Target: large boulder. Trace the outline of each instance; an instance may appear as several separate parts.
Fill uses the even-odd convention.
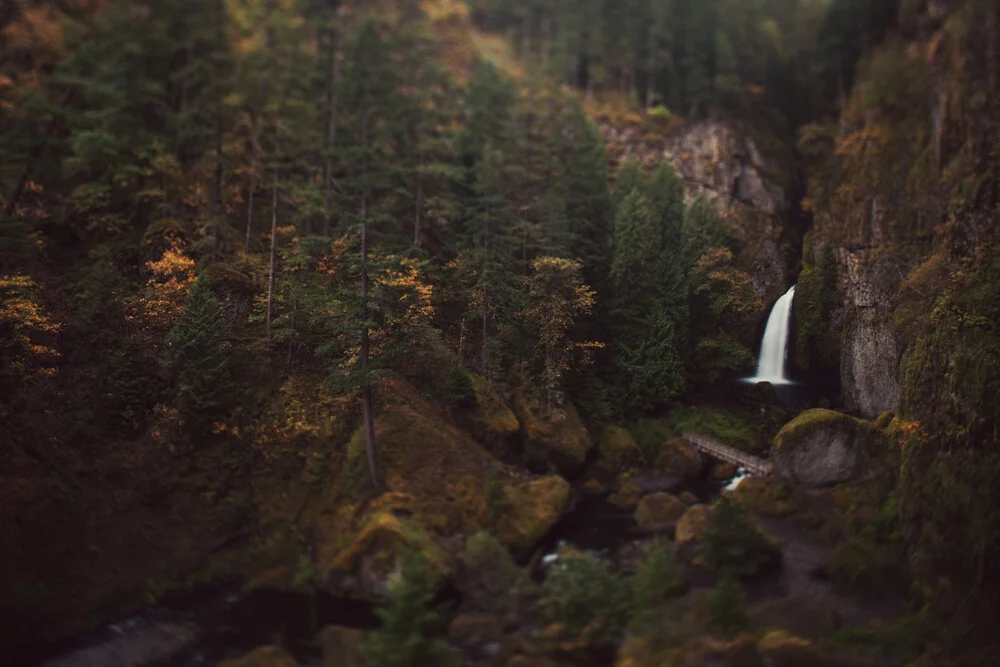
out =
[[[481,376],[470,374],[469,376],[474,395],[474,404],[463,422],[475,439],[484,444],[493,452],[506,460],[510,455],[512,442],[517,438],[520,427],[517,417],[504,401]]]
[[[871,424],[842,413],[824,409],[813,409],[804,412],[783,427],[775,439],[771,453],[771,460],[778,476],[793,484],[806,487],[822,487],[849,481],[857,475],[876,431]]]
[[[676,497],[667,493],[654,493],[641,498],[635,513],[635,518],[639,528],[646,532],[655,532],[672,527],[685,513],[689,511],[687,505]]]
[[[218,663],[218,667],[298,667],[296,660],[278,646],[269,645],[259,647],[239,658]]]
[[[517,555],[527,555],[561,517],[569,504],[571,496],[571,488],[568,482],[561,477],[554,475],[523,483],[505,486],[505,508],[496,521],[495,533]]]
[[[661,444],[660,452],[655,465],[657,470],[685,477],[696,478],[701,476],[704,468],[704,462],[699,452],[680,438],[669,438]]]
[[[530,463],[537,464],[548,463],[563,475],[573,476],[581,470],[586,461],[587,454],[592,445],[589,433],[582,423],[575,408],[569,404],[559,407],[548,407],[533,399],[522,391],[515,395],[514,407],[524,436],[526,452]]]
[[[597,445],[597,456],[595,461],[588,469],[588,476],[603,482],[614,480],[619,474],[626,472],[641,465],[643,461],[643,453],[630,432],[623,428],[616,426],[608,426],[602,433]]]
[[[705,505],[694,505],[686,511],[677,523],[675,537],[677,544],[683,545],[702,541],[707,534],[712,522],[712,509]]]
[[[784,483],[772,477],[757,477],[752,476],[744,478],[732,491],[726,492],[730,497],[743,504],[755,514],[776,517],[783,517],[791,515],[795,508],[791,491]]]
[[[320,585],[337,594],[377,601],[388,597],[390,580],[398,568],[397,560],[401,552],[408,550],[426,553],[435,569],[442,577],[450,574],[454,566],[447,554],[412,517],[407,516],[404,510],[384,504],[367,517],[347,547],[338,551],[324,550],[318,563]],[[382,500],[391,500],[391,496],[400,494],[391,494]]]

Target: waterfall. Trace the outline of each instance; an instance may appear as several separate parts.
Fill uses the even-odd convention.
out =
[[[772,310],[767,323],[761,345],[756,376],[748,380],[752,382],[760,382],[765,381],[775,384],[785,384],[790,383],[785,374],[785,365],[789,332],[791,321],[791,310],[795,289],[793,285],[785,294],[778,299]]]

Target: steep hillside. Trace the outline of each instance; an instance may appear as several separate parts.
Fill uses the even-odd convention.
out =
[[[898,504],[901,534],[910,551],[914,572],[929,602],[978,626],[975,613],[997,614],[996,554],[1000,553],[1000,524],[997,520],[997,415],[993,398],[997,385],[998,290],[996,232],[1000,218],[1000,161],[998,11],[996,3],[903,3],[895,31],[861,65],[859,79],[838,122],[805,128],[800,150],[810,158],[808,204],[816,219],[806,243],[805,266],[796,297],[800,363],[840,371],[846,406],[870,418],[891,410],[910,422],[892,501]]]

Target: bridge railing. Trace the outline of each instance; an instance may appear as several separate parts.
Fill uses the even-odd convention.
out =
[[[771,465],[769,461],[763,459],[696,434],[685,433],[682,438],[688,442],[698,450],[725,462],[745,468],[751,472],[760,475],[768,475],[771,471]]]

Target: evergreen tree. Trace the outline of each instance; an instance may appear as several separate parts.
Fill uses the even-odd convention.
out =
[[[748,616],[746,594],[736,576],[732,570],[727,569],[722,571],[720,579],[709,595],[709,616],[717,632],[727,639],[732,638],[745,628],[748,622]]]
[[[425,665],[436,665],[442,667],[456,666],[459,662],[443,637],[435,637],[431,634],[443,630],[443,619],[441,613],[433,608],[436,575],[427,557],[419,552],[407,557],[398,577],[391,583],[387,603],[375,611],[381,622],[380,627],[369,635],[362,650],[365,667],[421,667]]]
[[[178,389],[177,403],[182,427],[193,441],[211,435],[214,423],[226,420],[234,398],[235,387],[230,372],[224,326],[218,303],[204,275],[200,275],[191,285],[186,305],[178,323],[171,329],[166,339],[175,370]]]

